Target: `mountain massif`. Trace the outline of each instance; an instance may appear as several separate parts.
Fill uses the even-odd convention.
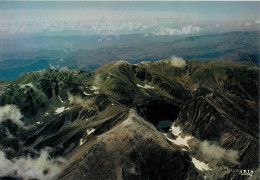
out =
[[[144,180],[201,179],[257,179],[259,175],[259,65],[253,62],[213,61],[209,62],[185,61],[180,59],[153,61],[148,61],[135,64],[131,64],[125,61],[120,61],[109,63],[91,72],[75,70],[43,70],[36,72],[25,73],[11,82],[1,82],[0,87],[0,162],[0,179],[58,179],[62,180],[81,179],[101,180],[106,179]]]

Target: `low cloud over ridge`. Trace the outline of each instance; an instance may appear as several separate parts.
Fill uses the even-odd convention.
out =
[[[182,67],[186,66],[186,62],[183,58],[174,56],[173,55],[170,61],[171,65],[177,67]]]
[[[14,123],[21,127],[24,125],[23,123],[20,119],[22,118],[22,114],[21,113],[17,106],[10,104],[9,105],[1,106],[0,107],[0,124],[3,121],[8,120],[8,119],[12,121]]]
[[[210,158],[217,159],[222,158],[226,160],[235,164],[238,164],[238,151],[237,151],[230,149],[225,149],[221,147],[213,142],[207,141],[201,141],[203,142],[199,142],[199,148],[201,152],[205,155],[206,155]]]

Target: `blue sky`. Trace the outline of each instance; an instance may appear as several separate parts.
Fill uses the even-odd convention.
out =
[[[212,32],[222,32],[240,30],[259,30],[260,22],[260,2],[74,2],[62,2],[58,1],[52,2],[21,2],[0,1],[0,35],[10,34],[33,33],[69,31],[76,31],[82,34],[116,34],[139,33],[145,33],[157,35],[181,35]]]

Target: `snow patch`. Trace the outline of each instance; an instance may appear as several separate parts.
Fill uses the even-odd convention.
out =
[[[60,95],[59,98],[62,103],[63,103],[65,102],[61,99]]]
[[[93,128],[89,129],[87,129],[87,135],[89,135],[95,131],[95,129]],[[81,138],[79,144],[80,142],[80,146],[81,146],[85,143],[87,139]]]
[[[135,84],[138,86],[136,87],[144,88],[145,88],[145,87],[139,84]]]
[[[82,93],[87,96],[91,96],[93,94],[89,94],[85,92]]]
[[[82,137],[82,139],[80,139],[80,146],[82,146],[84,144],[86,140],[85,141]]]
[[[145,84],[145,88],[152,89],[154,89],[154,87],[150,86]]]
[[[55,114],[57,114],[62,113],[65,109],[65,107],[59,107],[61,108],[57,108],[55,112]]]
[[[201,171],[206,171],[211,170],[211,169],[208,164],[205,163],[200,161],[193,157],[192,160],[192,162],[197,169]]]
[[[95,86],[92,86],[88,88],[92,91],[94,91],[94,94],[99,94],[98,88],[99,90],[99,88]],[[85,92],[84,94],[86,95]],[[87,94],[90,95],[92,94]]]
[[[241,170],[238,172],[242,175],[253,176],[254,172],[253,170]]]
[[[138,87],[146,89],[154,89],[154,87],[150,86],[145,84],[145,86],[139,85],[141,84],[136,84],[137,86]]]
[[[172,140],[173,143],[181,146],[185,146],[189,147],[188,142],[190,140],[194,137],[190,136],[184,136],[184,138],[180,136],[178,136],[176,140]]]
[[[88,128],[87,133],[89,135],[95,131],[94,127],[93,129],[92,127],[90,130]]]
[[[91,86],[89,89],[93,91],[100,89],[99,88],[95,86]]]
[[[26,86],[30,87],[35,88],[32,83],[28,83],[20,86],[23,88],[27,87]]]
[[[175,123],[173,123],[170,129],[170,130],[174,136],[178,136],[177,137],[175,140],[168,137],[167,136],[165,133],[164,135],[168,140],[177,145],[181,146],[185,146],[189,148],[188,141],[194,138],[195,137],[190,136],[186,136],[182,135],[182,132],[180,126],[175,126]]]
[[[182,133],[181,128],[180,130],[180,126],[175,126],[175,123],[173,123],[170,129],[170,131],[171,131],[173,135],[178,136]]]
[[[177,145],[181,146],[185,146],[189,148],[188,141],[192,139],[194,137],[190,136],[183,136],[185,137],[178,136],[175,140],[168,137],[167,136],[166,134],[163,134],[169,141]]]

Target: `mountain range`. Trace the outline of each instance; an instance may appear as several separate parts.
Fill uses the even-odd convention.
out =
[[[259,171],[259,63],[247,61],[236,62],[223,60],[219,61],[202,62],[174,57],[170,60],[136,62],[132,64],[126,61],[110,62],[91,72],[79,70],[61,70],[47,69],[39,71],[25,73],[12,81],[4,81],[0,83],[0,159],[2,163],[0,167],[0,179],[124,179],[128,180],[145,179],[167,180],[176,179],[259,179]],[[186,39],[192,44],[198,40],[194,37]]]
[[[154,61],[162,59],[170,59],[173,55],[181,57],[187,60],[196,60],[201,62],[222,60],[259,62],[259,31],[245,32],[235,31],[233,32],[214,34],[183,35],[177,36],[164,35],[142,34],[110,35],[105,36],[101,35],[83,36],[35,36],[0,36],[0,80],[12,80],[24,73],[34,71],[45,69],[78,69],[88,71],[92,71],[110,62],[121,60],[127,61],[131,63],[138,63],[144,61]]]

